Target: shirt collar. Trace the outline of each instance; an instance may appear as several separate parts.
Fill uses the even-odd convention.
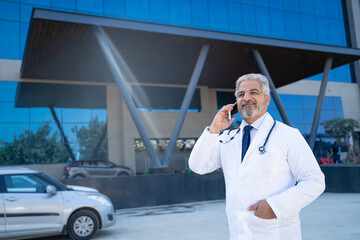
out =
[[[250,125],[255,129],[258,130],[262,123],[264,119],[268,114],[268,112],[266,112],[266,113]],[[251,124],[245,123],[247,122],[243,120],[241,123],[240,128],[242,129],[246,126]]]

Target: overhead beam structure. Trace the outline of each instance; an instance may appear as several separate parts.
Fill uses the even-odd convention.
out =
[[[100,137],[99,138],[93,152],[93,158],[98,158],[98,154],[101,146],[104,141],[105,138],[107,133],[107,122],[106,122]]]
[[[121,49],[131,69],[135,71],[137,84],[167,84],[182,85],[187,85],[192,73],[198,54],[198,49],[207,42],[211,45],[198,85],[212,88],[233,89],[234,83],[239,76],[251,72],[260,72],[251,50],[256,49],[260,52],[276,88],[310,77],[323,71],[323,64],[327,57],[333,57],[333,68],[355,61],[360,59],[360,49],[316,44],[253,36],[175,26],[118,19],[114,18],[40,9],[34,9],[30,23],[21,69],[21,77],[52,80],[93,82],[102,83],[115,81],[96,38],[93,33],[95,28],[102,28],[113,42],[117,49]],[[166,69],[162,68],[166,62]],[[130,84],[134,82],[129,78]]]
[[[251,72],[261,72],[270,79],[271,94],[284,122],[291,125],[275,89],[322,72],[324,62],[331,58],[331,63],[326,65],[325,73],[334,68],[360,59],[360,49],[316,44],[206,30],[160,24],[132,21],[106,17],[39,9],[34,9],[30,23],[21,69],[21,78],[27,78],[68,81],[93,82],[102,84],[115,82],[118,87],[145,146],[150,159],[154,167],[158,168],[169,165],[174,147],[186,114],[187,102],[193,93],[189,92],[183,101],[180,113],[172,133],[166,155],[161,161],[157,155],[137,111],[134,103],[125,84],[169,84],[187,86],[190,79],[199,74],[196,85],[220,89],[233,89],[235,81],[239,76]],[[311,140],[315,141],[316,132],[318,124],[324,93],[320,92],[317,109],[317,114],[314,118]],[[200,68],[194,66],[202,56],[207,59]],[[212,47],[198,55],[199,49],[207,43]],[[137,82],[126,72],[126,68],[134,70]],[[124,62],[117,52],[119,48],[125,57],[128,66],[124,67]],[[323,78],[321,91],[325,91],[326,83],[328,76]],[[102,29],[104,38],[101,34],[93,34],[96,29]],[[191,86],[189,91],[195,87]]]
[[[56,123],[63,139],[64,139],[64,144],[67,151],[72,161],[75,161],[76,159],[71,148],[71,147],[65,134],[58,118],[54,108],[53,106],[49,106],[49,108]]]
[[[155,168],[160,168],[162,165],[150,141],[150,139],[143,124],[137,111],[136,112],[136,107],[126,87],[125,80],[125,76],[129,74],[125,73],[120,70],[120,66],[117,64],[121,61],[116,48],[112,45],[110,40],[105,33],[98,31],[95,34],[98,40],[100,46],[103,51],[104,56],[109,66],[118,87],[132,118],[145,146],[147,152],[149,156],[150,160]]]
[[[262,73],[267,77],[269,81],[270,93],[278,109],[284,123],[290,126],[291,126],[290,120],[289,119],[284,108],[279,96],[278,95],[275,86],[263,60],[261,56],[261,55],[257,49],[253,49],[252,51],[258,65]]]
[[[176,122],[167,148],[163,158],[163,166],[168,167],[170,163],[172,154],[182,127],[193,96],[202,70],[210,47],[210,45],[205,43],[202,47],[194,69],[192,76],[182,103],[179,115]]]
[[[325,95],[326,88],[332,63],[333,62],[333,58],[329,57],[325,62],[324,71],[322,79],[318,97],[317,99],[317,103],[315,112],[312,125],[309,141],[309,146],[310,146],[312,150],[314,150],[317,131],[320,119],[321,112]]]

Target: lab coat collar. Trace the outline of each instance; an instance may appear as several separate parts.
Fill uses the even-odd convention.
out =
[[[241,123],[240,128],[243,130],[244,127],[248,125],[251,125],[253,128],[258,130],[262,123],[265,118],[269,113],[266,112],[266,113],[254,122],[251,124],[249,124],[243,120]]]
[[[269,113],[267,113],[264,115],[264,119],[260,122],[257,133],[256,133],[254,138],[251,142],[248,150],[247,151],[245,156],[244,157],[243,161],[245,161],[247,158],[253,151],[258,149],[258,147],[262,145],[266,138],[274,122],[273,118],[272,117]]]

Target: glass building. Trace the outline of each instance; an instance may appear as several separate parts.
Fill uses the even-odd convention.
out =
[[[118,164],[129,166],[139,173],[148,172],[154,165],[148,154],[143,136],[134,122],[132,113],[114,81],[108,81],[110,69],[100,77],[96,68],[99,64],[97,60],[105,62],[95,50],[74,58],[80,49],[90,43],[85,38],[87,31],[80,27],[94,23],[80,21],[91,18],[117,27],[118,22],[124,26],[138,23],[145,35],[129,32],[112,32],[105,30],[116,44],[125,46],[121,53],[135,77],[127,83],[127,89],[157,157],[162,158],[171,140],[172,132],[178,118],[196,60],[199,51],[175,52],[180,59],[166,58],[167,51],[172,53],[172,45],[187,46],[189,39],[177,39],[176,30],[183,31],[185,36],[205,39],[209,36],[214,41],[241,37],[247,40],[248,46],[254,38],[259,46],[269,40],[277,44],[284,43],[288,49],[295,45],[301,56],[301,45],[341,51],[355,50],[360,47],[360,30],[359,1],[321,0],[102,0],[0,0],[0,165],[11,165],[46,164],[55,169],[72,160],[102,158],[108,159]],[[170,166],[177,171],[187,170],[187,159],[193,145],[205,126],[211,123],[212,117],[222,105],[235,102],[233,91],[237,72],[224,76],[233,80],[232,84],[206,84],[200,80],[191,99],[183,125],[176,139],[171,159]],[[298,128],[306,139],[310,137],[323,77],[323,69],[315,69],[304,75],[308,66],[304,57],[303,64],[281,74],[280,69],[273,77],[277,92],[292,126]],[[359,63],[348,59],[346,64],[336,63],[329,75],[322,107],[319,112],[320,122],[337,118],[350,118],[360,121],[360,100],[359,96],[360,70]],[[317,128],[314,152],[318,158],[326,158],[335,139],[328,135],[321,124]],[[283,121],[281,112],[273,100],[268,110],[278,121]],[[165,26],[170,35],[157,43],[157,36],[150,34]],[[34,9],[45,10],[42,21],[37,23]],[[174,71],[173,65],[185,65],[187,74],[182,75],[182,70]],[[221,68],[230,71],[237,68],[230,65],[235,58],[230,60]],[[45,28],[48,19],[65,23]],[[359,153],[359,139],[353,138],[354,151]],[[292,81],[277,84],[280,77],[286,79],[287,73]],[[297,52],[287,54],[288,60],[297,58]],[[195,61],[185,62],[181,59],[191,55]],[[78,28],[65,25],[77,20]],[[67,56],[71,66],[65,66],[67,61],[58,56]],[[64,36],[64,45],[50,45],[62,41],[60,36]],[[344,145],[342,159],[346,158],[347,149]],[[212,60],[215,66],[220,65],[221,61]],[[144,50],[148,51],[150,58],[142,54]],[[205,67],[206,71],[210,76],[212,69]],[[142,44],[137,48],[129,44]],[[54,34],[66,31],[66,35]],[[117,39],[121,34],[129,36]],[[164,46],[163,51],[154,51]],[[135,68],[139,62],[143,67]],[[89,71],[88,75],[82,75],[84,71]],[[192,31],[196,32],[195,36],[190,36]],[[273,69],[269,66],[270,76]],[[159,70],[154,69],[155,62]],[[233,47],[234,52],[241,52]],[[65,38],[77,35],[72,39]],[[219,39],[223,35],[226,39]]]

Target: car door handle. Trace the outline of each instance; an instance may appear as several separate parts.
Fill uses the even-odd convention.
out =
[[[4,200],[7,200],[5,201],[14,202],[20,200],[15,197],[11,197]]]

